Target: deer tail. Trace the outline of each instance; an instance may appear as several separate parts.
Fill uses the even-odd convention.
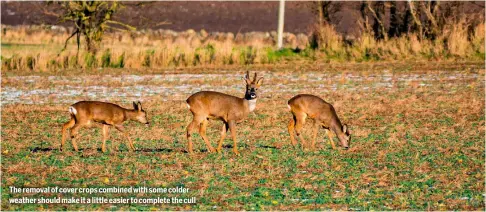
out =
[[[77,110],[72,106],[69,107],[69,111],[72,115],[76,115],[77,114]]]
[[[72,106],[69,107],[69,112],[71,116],[75,121],[76,123],[77,121],[76,117],[77,111],[73,106]]]

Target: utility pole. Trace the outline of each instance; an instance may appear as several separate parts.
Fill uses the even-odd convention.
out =
[[[283,38],[284,20],[284,19],[285,1],[286,0],[280,0],[279,5],[278,22],[278,36],[277,45],[278,49],[282,49],[283,45]]]

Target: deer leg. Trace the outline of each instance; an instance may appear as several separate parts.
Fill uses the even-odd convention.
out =
[[[206,120],[205,118],[201,123],[200,125],[199,132],[204,141],[205,142],[208,149],[208,152],[215,152],[215,150],[210,143],[206,135],[206,130],[208,122],[207,118]]]
[[[196,114],[193,118],[193,121],[188,125],[186,134],[188,141],[188,152],[191,154],[193,154],[193,149],[192,134],[194,130],[202,121],[206,119],[205,117],[201,116],[196,116]]]
[[[109,128],[112,126],[114,126],[114,123],[112,122],[108,122],[108,123],[103,125],[103,127],[107,127],[106,128],[106,132],[105,134],[105,129],[103,128],[103,132],[104,140],[103,144],[105,144],[106,140],[108,140],[110,136],[109,133]],[[110,153],[114,153],[115,149],[117,151],[119,151],[119,150],[118,146],[115,146],[114,141],[109,142],[111,143],[111,148]]]
[[[218,143],[217,150],[216,148],[217,152],[221,152],[222,148],[222,144],[226,136],[227,131],[229,128],[227,121],[226,123],[225,121],[222,127],[221,133],[221,137]]]
[[[116,145],[114,140],[113,140],[109,143],[111,143],[111,150],[112,152],[119,151],[119,146]],[[106,139],[108,140],[110,137],[109,133],[107,133]],[[109,125],[108,128],[109,130]]]
[[[70,132],[72,140],[71,138],[71,140],[73,147],[76,152],[78,151],[78,149],[77,145],[76,140],[78,137],[78,131],[81,126],[81,125],[77,123],[71,128]]]
[[[316,119],[313,127],[313,132],[311,146],[312,149],[315,149],[315,145],[318,131],[319,127],[319,124],[317,120]]]
[[[302,150],[306,145],[306,143],[301,133],[302,130],[306,120],[306,114],[301,114],[296,116],[296,124],[295,128],[296,134],[299,139],[301,142]]]
[[[191,154],[193,154],[193,144],[191,139],[193,130],[196,124],[194,119],[189,125],[188,125],[186,134],[188,141],[188,152]]]
[[[110,152],[119,151],[118,145],[117,147],[114,143],[116,143],[113,140],[109,143],[111,143],[111,148]],[[112,125],[103,125],[106,126],[106,135],[104,135],[105,139],[105,141],[109,139],[110,138],[109,131],[110,126],[114,126]]]
[[[135,150],[135,148],[128,134],[125,130],[123,126],[124,125],[115,125],[115,128],[125,136],[128,141],[127,144],[128,149],[130,152]]]
[[[229,127],[231,131],[231,135],[234,142],[233,151],[236,155],[239,155],[239,153],[237,149],[236,131],[236,124],[234,120],[230,121],[229,122]]]
[[[326,133],[330,141],[330,143],[332,147],[332,149],[335,149],[335,145],[333,140],[331,131],[328,129],[326,129]]]
[[[109,126],[110,125],[103,125],[102,128],[103,137],[102,144],[102,152],[106,152],[106,141],[108,136]]]
[[[295,130],[295,116],[289,121],[288,126],[288,130],[290,137],[291,143],[294,147],[298,144],[297,143],[294,136]]]
[[[75,119],[71,117],[71,119],[67,122],[64,124],[63,123],[62,132],[62,138],[61,142],[60,151],[62,151],[65,144],[66,137],[66,133],[67,129],[68,129],[74,126],[75,124]]]

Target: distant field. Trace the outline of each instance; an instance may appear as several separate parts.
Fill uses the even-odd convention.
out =
[[[427,62],[417,63],[292,64],[271,66],[237,66],[229,69],[209,68],[157,69],[100,69],[37,73],[14,71],[2,73],[2,210],[9,210],[167,210],[327,210],[484,210],[485,112],[485,71],[483,62]],[[200,136],[195,136],[195,155],[186,154],[185,128],[192,118],[184,101],[190,94],[200,90],[215,90],[239,96],[243,95],[244,83],[240,78],[246,70],[256,71],[265,78],[257,108],[245,121],[237,126],[238,147],[242,156],[237,157],[231,152],[232,143],[229,135],[222,154],[209,154]],[[197,197],[197,204],[189,205],[62,205],[16,205],[7,203],[9,198],[18,196],[9,193],[8,187],[13,185],[19,187],[43,187],[52,186],[75,187],[139,186],[162,187],[184,186],[191,191],[178,197]],[[128,154],[123,137],[111,128],[107,154],[101,152],[101,130],[97,128],[80,130],[79,151],[74,153],[68,140],[67,151],[59,152],[61,125],[69,119],[67,107],[78,100],[99,100],[116,102],[126,107],[132,106],[130,101],[141,100],[153,124],[149,128],[133,122],[125,123],[138,151]],[[288,99],[299,93],[316,94],[334,105],[341,120],[350,126],[353,136],[349,150],[331,149],[323,130],[319,131],[317,151],[302,151],[291,147],[286,127],[291,116],[286,105]],[[220,122],[210,120],[208,136],[214,147],[219,138]],[[303,132],[309,141],[311,120]],[[111,142],[120,147],[120,152],[112,152]],[[129,195],[102,195],[108,197]]]

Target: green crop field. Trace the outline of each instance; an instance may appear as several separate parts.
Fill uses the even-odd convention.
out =
[[[2,72],[1,152],[2,210],[298,210],[484,210],[485,148],[485,75],[484,64],[480,62],[358,63],[345,64],[295,63],[277,65],[168,69],[112,70],[108,69],[76,70],[69,72]],[[256,109],[237,128],[239,156],[233,155],[231,136],[227,136],[222,153],[208,153],[200,135],[194,135],[195,155],[186,153],[185,129],[193,117],[185,105],[185,99],[192,93],[202,90],[214,90],[242,97],[244,93],[244,83],[241,78],[247,69],[265,77]],[[79,152],[74,152],[68,139],[66,151],[59,152],[62,124],[69,120],[68,106],[80,100],[98,100],[114,102],[126,107],[131,107],[131,101],[140,100],[151,121],[150,127],[132,121],[124,124],[138,151],[130,153],[125,145],[126,141],[115,129],[111,128],[107,154],[101,152],[101,129],[97,127],[80,129]],[[317,150],[303,150],[291,147],[286,125],[291,116],[287,108],[287,100],[299,93],[308,93],[317,95],[334,105],[341,120],[350,126],[352,137],[349,150],[332,149],[323,130],[319,130]],[[97,194],[104,197],[154,197],[161,196],[187,198],[196,197],[196,204],[10,204],[8,199],[20,197],[55,197],[57,194],[12,194],[9,186],[24,187],[71,187],[75,188],[144,186],[158,188],[184,187],[190,189],[188,193],[174,195],[134,194]],[[214,146],[219,139],[222,122],[211,120],[207,135]],[[310,142],[312,120],[308,120],[303,135]],[[72,194],[77,197],[92,197],[88,194]],[[115,152],[111,147],[112,143],[120,149]]]

